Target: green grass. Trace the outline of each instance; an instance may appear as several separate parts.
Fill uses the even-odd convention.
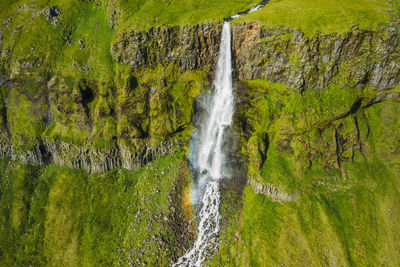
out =
[[[121,13],[120,17],[121,21],[119,31],[134,29],[135,30],[147,30],[152,27],[160,26],[183,25],[193,25],[199,23],[222,21],[222,19],[234,14],[240,11],[244,11],[250,7],[259,3],[259,1],[251,0],[237,0],[231,1],[221,0],[217,1],[205,0],[188,0],[184,1],[172,0],[159,1],[153,0],[136,0],[132,1],[120,0],[116,4]]]
[[[110,50],[110,45],[115,32],[110,28],[108,23],[107,6],[105,5],[96,6],[90,3],[83,3],[81,4],[72,4],[61,21],[70,27],[74,24],[75,30],[71,31],[70,39],[73,45],[65,45],[59,58],[56,63],[55,72],[62,76],[71,77],[77,80],[84,78],[98,81],[100,84],[104,82],[105,86],[99,86],[99,93],[103,94],[107,92],[108,83],[115,76],[114,65]]]
[[[187,184],[188,177],[178,178],[184,173],[185,161],[182,154],[174,154],[157,160],[136,171],[117,170],[99,175],[88,175],[80,170],[75,170],[51,165],[46,168],[25,167],[19,163],[11,163],[4,159],[0,161],[0,265],[5,266],[15,265],[56,266],[89,266],[127,264],[132,260],[165,267],[169,258],[180,249],[171,245],[176,238],[169,220],[172,214],[169,198],[179,183]],[[178,208],[180,202],[176,199]]]
[[[379,163],[346,165],[351,173],[352,180],[346,181],[342,188],[336,181],[330,185],[319,185],[303,193],[296,203],[281,204],[272,202],[264,196],[255,194],[250,188],[246,188],[244,196],[244,206],[240,220],[240,238],[239,242],[231,240],[227,248],[231,250],[231,256],[227,260],[236,261],[234,265],[266,266],[279,264],[290,265],[331,265],[335,263],[341,265],[382,265],[386,264],[393,266],[399,264],[398,250],[399,246],[397,240],[400,228],[396,222],[399,220],[399,190],[398,176],[387,172],[387,167]],[[377,180],[382,180],[376,185]],[[226,252],[222,252],[224,258]]]
[[[11,89],[9,96],[9,104],[7,110],[7,116],[10,130],[13,134],[13,141],[17,148],[31,148],[35,145],[35,141],[30,138],[34,137],[38,137],[45,130],[46,126],[40,115],[45,114],[46,110],[46,106],[38,104],[34,105],[29,101],[25,95],[19,93],[16,89]],[[38,114],[38,116],[31,116],[31,113]]]
[[[308,36],[312,36],[318,33],[324,34],[337,33],[341,34],[349,31],[352,25],[357,25],[362,29],[376,29],[383,25],[387,25],[390,18],[390,14],[397,15],[398,5],[398,1],[370,0],[361,1],[343,0],[336,1],[310,0],[271,0],[264,8],[234,21],[236,23],[247,21],[259,21],[263,27],[269,29],[279,27],[286,27],[292,29],[297,29],[303,32]],[[393,9],[393,13],[388,12]]]

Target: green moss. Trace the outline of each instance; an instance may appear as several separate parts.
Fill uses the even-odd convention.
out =
[[[153,69],[143,69],[138,71],[135,76],[138,77],[138,83],[146,85],[149,101],[148,105],[149,125],[148,132],[156,138],[164,139],[166,137],[170,137],[175,134],[174,138],[183,139],[188,139],[191,132],[191,121],[193,114],[193,106],[195,98],[199,95],[204,92],[208,85],[206,78],[208,72],[207,68],[201,70],[189,71],[182,73],[179,72],[177,66],[172,65],[159,65]],[[138,111],[134,113],[142,113],[144,112]]]
[[[293,264],[300,265],[330,265],[334,264],[357,265],[378,265],[385,264],[394,265],[398,264],[397,252],[399,248],[397,239],[400,229],[396,222],[399,218],[398,213],[399,209],[398,186],[393,184],[399,177],[381,173],[378,165],[363,165],[353,166],[369,176],[352,176],[361,180],[361,184],[348,182],[343,186],[337,183],[320,185],[306,192],[302,192],[300,199],[295,203],[288,203],[284,204],[272,202],[264,196],[255,194],[249,187],[245,189],[243,209],[239,219],[239,230],[236,225],[232,226],[230,236],[226,238],[213,262],[212,266],[241,266],[245,265],[260,266],[280,264],[287,265]],[[392,188],[387,191],[386,186],[370,187],[370,179],[377,179],[375,174],[379,174],[379,179],[386,178]]]
[[[249,176],[259,182],[271,184],[288,193],[296,192],[299,198],[294,202],[274,202],[266,196],[254,193],[250,186],[246,187],[243,196],[243,209],[223,236],[220,249],[211,262],[211,266],[263,266],[286,265],[314,266],[325,265],[399,265],[398,252],[400,248],[397,241],[400,231],[398,223],[400,207],[399,202],[400,152],[399,137],[400,121],[398,117],[399,101],[388,100],[372,105],[366,105],[379,93],[369,88],[361,89],[340,88],[334,85],[321,91],[306,91],[301,94],[287,90],[282,85],[256,80],[240,84],[247,87],[246,94],[239,95],[242,104],[237,109],[238,123],[246,121],[241,127],[244,152],[249,155]],[[261,147],[266,146],[266,156],[262,152]]]
[[[26,149],[31,147],[35,145],[35,141],[34,138],[40,136],[44,130],[46,126],[44,122],[42,117],[45,113],[47,108],[45,104],[36,103],[32,103],[26,96],[20,93],[15,89],[11,89],[8,97],[7,120],[9,124],[9,129],[12,134],[13,138],[13,143],[18,147]]]
[[[180,181],[178,177],[183,173],[183,154],[175,154],[157,160],[136,171],[117,170],[99,175],[88,175],[80,170],[75,170],[51,165],[46,168],[25,167],[18,163],[10,163],[5,160],[0,160],[0,211],[1,215],[0,238],[0,265],[66,265],[71,266],[84,265],[88,266],[126,264],[130,262],[146,262],[151,265],[166,265],[169,258],[179,249],[171,245],[177,238],[169,222],[173,212],[168,199],[180,182],[187,183],[189,176]]]

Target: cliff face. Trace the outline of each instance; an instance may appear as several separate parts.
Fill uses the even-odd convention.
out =
[[[273,82],[285,83],[289,88],[299,91],[310,89],[322,89],[333,83],[350,88],[370,86],[382,90],[392,88],[400,83],[400,62],[397,55],[400,51],[398,44],[398,29],[388,27],[378,31],[364,30],[358,30],[355,26],[351,31],[344,35],[333,34],[308,38],[300,32],[290,29],[262,29],[258,23],[232,24],[233,38],[233,51],[235,55],[236,74],[239,80],[263,79]],[[220,24],[206,24],[187,27],[154,28],[147,32],[132,32],[122,34],[114,44],[112,50],[116,61],[125,63],[135,67],[145,66],[150,67],[160,63],[177,64],[182,72],[207,67],[214,67],[218,53],[220,29]]]
[[[48,70],[45,63],[47,58],[26,59],[14,62],[10,57],[1,62],[4,67],[1,76],[0,111],[0,155],[29,164],[36,165],[54,163],[75,168],[82,168],[91,173],[103,172],[119,167],[135,169],[152,160],[166,154],[175,152],[177,147],[184,147],[188,145],[195,98],[205,89],[209,79],[208,69],[215,61],[219,39],[217,25],[211,24],[192,27],[151,30],[147,33],[131,34],[132,39],[126,38],[122,43],[117,41],[113,47],[116,62],[129,62],[132,66],[116,63],[114,76],[107,76],[99,78],[88,77],[86,73],[95,67],[91,64],[79,65],[74,61],[73,66],[79,67],[79,75],[69,76]],[[149,39],[160,41],[153,44]],[[89,48],[83,48],[85,54]],[[167,49],[163,51],[159,45]],[[95,68],[105,67],[100,65]]]
[[[2,87],[1,109],[0,155],[5,156],[12,160],[19,160],[26,164],[37,165],[54,163],[74,168],[81,168],[90,173],[98,173],[121,167],[128,169],[137,169],[152,160],[177,151],[179,146],[186,146],[189,139],[194,98],[202,87],[203,81],[197,76],[204,77],[202,71],[185,80],[181,78],[177,82],[174,77],[164,78],[160,75],[155,80],[137,82],[136,78],[130,74],[119,92],[101,92],[94,81],[88,86],[81,83],[69,85],[60,80],[54,85],[55,76],[41,92],[32,97],[24,87],[18,87],[18,78],[14,82]],[[167,86],[163,85],[167,82],[172,82]],[[183,88],[180,93],[177,88]],[[180,134],[180,139],[174,136]]]
[[[307,38],[299,31],[288,29],[262,29],[257,23],[233,24],[234,48],[236,59],[237,75],[239,80],[264,79],[273,82],[283,83],[292,89],[299,91],[314,89],[322,89],[333,83],[349,88],[370,86],[382,90],[393,88],[400,84],[400,61],[398,57],[400,52],[398,28],[388,28],[376,31],[360,30],[355,27],[345,35],[332,34]]]
[[[241,134],[244,154],[248,155],[248,185],[243,196],[243,208],[236,232],[223,236],[221,252],[215,256],[215,265],[224,264],[247,265],[252,262],[289,265],[294,262],[311,265],[340,263],[344,265],[358,263],[366,265],[381,262],[380,257],[390,258],[398,247],[392,233],[398,233],[400,229],[390,225],[399,218],[391,212],[400,208],[396,203],[399,172],[399,120],[394,116],[398,109],[400,73],[399,62],[398,29],[389,27],[374,31],[353,29],[344,35],[333,34],[308,38],[299,32],[285,29],[261,29],[257,23],[232,24],[236,78],[236,131]],[[134,61],[123,59],[125,63],[137,66],[144,64],[149,67],[153,66],[151,54],[159,48],[171,43],[169,39],[155,33],[164,31],[157,29],[145,34],[135,33],[135,37],[144,35],[166,41],[139,49],[134,45],[119,46],[123,54],[141,55],[129,57]],[[185,70],[210,66],[208,62],[215,62],[217,54],[208,54],[213,59],[196,61],[188,57],[190,61],[184,63],[171,52],[167,52],[156,58],[162,62],[167,58]],[[367,224],[374,216],[382,218],[382,224],[390,233],[381,240],[377,228]],[[369,236],[375,236],[379,239],[371,250]],[[194,40],[186,36],[188,43],[199,43],[201,38],[198,34]],[[367,256],[369,251],[380,251],[380,256]],[[273,244],[280,244],[288,250],[277,249]],[[340,236],[345,233],[354,237],[344,239]],[[345,224],[349,217],[353,226]],[[260,248],[269,247],[268,254]],[[280,254],[279,259],[273,258],[273,254]],[[367,229],[364,233],[359,233],[360,228]],[[394,188],[385,192],[387,186]],[[385,204],[381,204],[379,199],[384,199]],[[315,258],[315,252],[322,257]],[[281,229],[293,229],[288,232]]]
[[[169,151],[172,146],[163,144],[176,142],[168,140],[178,133],[190,128],[194,98],[209,80],[218,55],[220,36],[220,23],[211,23],[192,26],[158,27],[145,32],[127,32],[115,37],[111,48],[114,64],[127,64],[130,68],[122,69],[112,80],[105,83],[95,79],[79,79],[56,75],[49,78],[43,75],[43,59],[34,57],[7,63],[1,78],[3,90],[0,126],[2,130],[1,154],[28,163],[36,164],[55,162],[73,167],[82,167],[91,172],[105,171],[117,167],[133,168],[139,162],[148,162],[140,155],[147,155],[157,147],[162,151]],[[394,88],[400,81],[399,47],[397,29],[387,28],[377,31],[366,31],[354,29],[342,37],[335,34],[305,38],[301,32],[285,29],[263,29],[256,23],[233,24],[233,50],[235,58],[235,69],[238,80],[260,79],[282,83],[295,91],[320,90],[332,84],[348,88],[361,88],[370,87],[378,91]],[[25,117],[15,113],[19,110],[32,116],[27,120],[36,126],[25,127],[20,123]],[[75,147],[74,151],[87,151],[72,154],[61,152],[68,146]],[[104,149],[91,148],[92,142],[105,143]],[[122,152],[126,146],[134,148],[132,153]],[[91,162],[106,162],[92,167]],[[97,160],[91,155],[101,155]],[[91,66],[82,65],[83,70]],[[183,79],[177,73],[185,74]],[[31,86],[39,87],[33,91]],[[159,142],[157,138],[165,141]]]
[[[159,27],[150,29],[148,32],[137,32],[135,31],[124,33],[117,37],[111,49],[116,62],[127,64],[134,68],[143,67],[153,67],[159,64],[173,64],[179,66],[179,71],[184,72],[190,70],[201,69],[205,67],[213,68],[215,66],[219,48],[221,27],[219,23],[210,23],[208,24],[200,24],[192,26],[178,26],[165,28]]]

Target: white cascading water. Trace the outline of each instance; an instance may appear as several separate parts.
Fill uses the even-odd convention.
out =
[[[197,147],[193,148],[195,155],[193,155],[193,166],[197,169],[199,174],[197,188],[205,188],[201,202],[201,207],[198,216],[200,220],[198,227],[198,236],[191,250],[178,260],[174,266],[201,266],[206,257],[214,251],[217,247],[220,221],[219,206],[220,202],[219,181],[223,176],[222,169],[225,159],[225,155],[222,148],[224,139],[224,133],[225,129],[231,126],[234,107],[232,87],[232,70],[231,47],[231,30],[229,22],[225,22],[223,26],[220,48],[216,71],[216,76],[214,82],[214,91],[206,107],[208,107],[207,114],[204,124],[199,130]]]
[[[203,103],[206,113],[206,117],[195,134],[192,149],[193,154],[191,159],[193,167],[198,175],[197,183],[192,192],[192,201],[197,202],[198,196],[202,196],[198,215],[199,221],[197,238],[192,248],[172,266],[201,266],[206,259],[218,248],[218,239],[220,227],[220,216],[219,212],[220,200],[219,183],[222,178],[226,176],[224,173],[225,160],[226,156],[223,147],[226,132],[232,125],[232,118],[234,110],[234,98],[232,90],[232,65],[231,42],[231,29],[229,20],[235,19],[243,15],[257,10],[263,7],[268,1],[264,0],[262,4],[255,7],[247,11],[230,17],[223,25],[221,39],[220,49],[215,73],[214,90],[211,96]]]

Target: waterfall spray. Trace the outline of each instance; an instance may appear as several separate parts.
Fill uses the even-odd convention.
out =
[[[214,89],[211,95],[205,99],[203,105],[206,115],[198,129],[193,135],[191,163],[197,176],[197,182],[192,191],[192,199],[196,204],[201,195],[201,203],[198,203],[200,208],[198,215],[199,220],[198,229],[198,236],[192,248],[172,266],[201,266],[206,259],[215,252],[218,247],[219,238],[220,222],[219,205],[220,207],[220,195],[219,188],[221,179],[226,177],[225,166],[226,157],[224,147],[224,142],[228,129],[232,127],[232,118],[234,110],[234,99],[232,89],[232,76],[231,29],[229,21],[243,15],[257,10],[263,7],[268,1],[264,0],[262,4],[255,7],[249,10],[230,17],[223,23],[220,48],[213,85]]]

